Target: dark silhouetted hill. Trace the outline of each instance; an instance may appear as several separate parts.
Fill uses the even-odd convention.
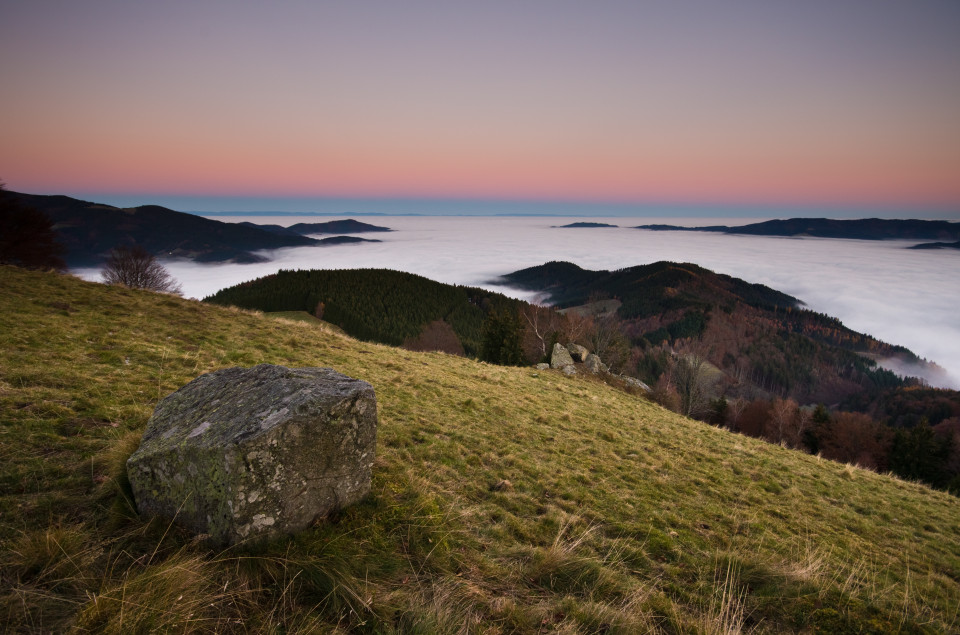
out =
[[[39,195],[12,193],[24,203],[42,211],[50,217],[61,242],[67,249],[65,260],[70,267],[95,266],[101,264],[108,252],[115,246],[137,244],[159,257],[190,259],[205,262],[262,262],[263,257],[250,253],[259,250],[319,244],[317,240],[299,235],[282,235],[259,228],[223,222],[152,205],[127,208],[119,208],[59,195]]]
[[[299,223],[286,227],[274,224],[267,224],[261,225],[246,221],[237,224],[263,229],[277,234],[294,236],[301,235],[328,234],[350,234],[394,231],[389,228],[365,223],[351,219],[345,219],[318,223]]]
[[[692,231],[765,236],[802,236],[870,240],[960,240],[960,223],[955,222],[908,219],[876,219],[841,220],[822,218],[795,218],[784,220],[774,220],[740,226],[717,226],[687,227],[658,224],[637,226],[637,228],[655,231]]]
[[[924,243],[912,246],[910,249],[926,250],[935,249],[960,249],[960,241],[955,242],[940,242]]]
[[[618,227],[617,225],[595,222],[576,222],[565,225],[559,226],[554,226],[557,228],[614,228]]]

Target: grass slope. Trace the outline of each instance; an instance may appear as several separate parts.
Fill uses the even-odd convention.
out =
[[[745,438],[686,419],[591,379],[487,365],[454,356],[416,353],[356,341],[315,324],[278,319],[171,297],[87,283],[74,278],[2,268],[0,276],[0,621],[9,631],[186,632],[522,632],[956,632],[960,625],[960,511],[953,496]],[[123,467],[158,399],[204,371],[265,362],[296,366],[328,366],[373,383],[378,397],[380,425],[373,489],[369,498],[294,538],[263,546],[214,551],[163,521],[143,522],[129,506]]]

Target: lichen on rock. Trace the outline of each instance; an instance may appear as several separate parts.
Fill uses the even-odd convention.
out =
[[[574,363],[570,354],[566,347],[558,343],[555,343],[551,353],[551,360],[550,364],[552,369],[561,369]]]
[[[300,531],[328,512],[359,500],[369,492],[376,439],[377,414],[374,390],[369,384],[323,368],[293,369],[265,364],[250,368],[230,368],[202,375],[160,402],[148,424],[140,446],[126,464],[138,511],[145,516],[165,516],[198,533],[208,534],[214,542],[233,544],[248,539],[270,538]]]

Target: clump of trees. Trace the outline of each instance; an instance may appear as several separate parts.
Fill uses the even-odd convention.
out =
[[[465,356],[465,351],[453,328],[446,322],[442,320],[434,320],[425,326],[419,335],[415,338],[410,338],[404,341],[403,348],[413,351],[434,352],[443,352],[454,355]],[[322,318],[322,313],[318,317]]]
[[[489,313],[484,323],[482,344],[480,352],[480,360],[503,365],[521,365],[524,361],[523,352],[521,347],[523,336],[519,317],[516,312],[505,309],[495,309]]]
[[[180,295],[182,291],[179,284],[153,255],[139,245],[117,247],[111,251],[105,263],[101,274],[104,282],[110,284],[117,284],[135,289],[143,289]]]
[[[910,427],[888,425],[864,413],[839,411],[831,412],[821,404],[814,408],[802,407],[790,398],[726,399],[722,397],[714,401],[706,420],[713,424],[727,427],[736,432],[821,456],[828,459],[880,472],[891,472],[903,478],[921,482],[960,495],[960,417],[946,419],[932,427],[925,418]],[[676,398],[673,409],[679,411],[680,401]]]
[[[6,191],[4,184],[0,181],[0,226],[3,230],[0,234],[0,263],[33,269],[61,271],[67,269],[63,258],[66,250],[57,240],[57,234],[49,217],[43,212],[19,202],[14,195]]]
[[[502,307],[516,312],[522,302],[487,290],[443,284],[414,274],[384,269],[356,269],[352,270],[285,270],[221,290],[203,301],[265,311],[306,311],[340,327],[355,338],[397,346],[424,347],[452,352],[462,349],[467,356],[479,356],[482,343],[484,321],[489,312]],[[459,348],[450,340],[451,332],[459,342]]]

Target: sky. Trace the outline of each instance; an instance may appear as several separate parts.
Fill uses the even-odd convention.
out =
[[[248,199],[255,209],[294,210],[289,202],[329,199],[558,202],[562,204],[763,206],[929,210],[960,216],[960,3],[955,0],[704,0],[571,2],[564,0],[460,2],[166,0],[160,3],[119,0],[9,0],[0,4],[0,177],[12,191],[66,194],[115,204],[160,203],[191,210],[236,210]]]

